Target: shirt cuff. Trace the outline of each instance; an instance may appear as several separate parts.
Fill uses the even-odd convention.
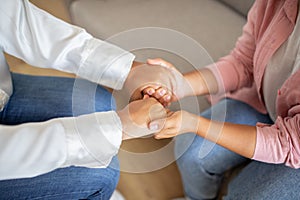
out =
[[[87,43],[84,52],[82,56],[82,60],[77,75],[81,77],[105,86],[115,89],[121,89],[127,77],[132,65],[132,63],[135,58],[135,56],[129,52],[122,49],[114,45],[98,39],[92,38]]]
[[[288,144],[284,144],[284,140],[280,140],[279,138],[280,133],[276,132],[279,130],[273,125],[269,126],[271,125],[261,123],[257,123],[256,127],[257,131],[256,141],[256,145],[253,157],[252,159],[268,163],[272,163],[277,164],[282,163],[286,160],[285,159],[283,155],[286,155],[288,151]]]
[[[107,167],[110,163],[112,159],[118,152],[122,139],[122,127],[121,122],[117,114],[113,110],[108,112],[102,112],[90,114],[72,118],[66,118],[62,120],[66,131],[67,153],[67,159],[64,167],[73,165],[77,166],[92,167]]]
[[[264,128],[264,124],[262,124],[258,123],[256,127],[257,132],[256,135],[256,144],[254,154],[252,159],[261,161],[263,160],[267,160],[268,158],[266,151],[267,149],[265,143],[266,145],[265,137],[262,136],[264,136],[261,129],[262,129],[263,126]]]
[[[3,110],[9,99],[9,96],[8,95],[4,90],[0,89],[0,112]]]

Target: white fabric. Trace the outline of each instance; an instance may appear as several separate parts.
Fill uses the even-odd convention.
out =
[[[129,72],[134,56],[128,52],[108,43],[94,38],[83,29],[66,23],[35,7],[27,0],[0,0],[1,5],[0,10],[0,88],[1,100],[6,101],[13,91],[9,69],[2,52],[13,55],[22,59],[26,62],[35,66],[50,68],[73,73],[81,77],[115,89],[121,88]],[[77,117],[59,118],[40,123],[28,123],[16,126],[10,126],[0,125],[0,180],[6,179],[30,177],[49,172],[54,169],[73,165],[91,167],[106,167],[117,152],[121,142],[122,133],[120,120],[116,113],[110,112],[96,113]]]
[[[115,190],[112,195],[110,199],[111,200],[125,200],[124,196],[117,190]]]
[[[275,121],[277,117],[276,108],[276,99],[279,91],[285,80],[286,80],[300,68],[300,36],[299,38],[300,32],[300,16],[298,13],[297,21],[294,29],[292,33],[287,40],[280,47],[274,54],[271,59],[266,68],[266,71],[264,76],[263,89],[265,103],[269,114],[272,120]],[[300,10],[300,3],[299,8]]]

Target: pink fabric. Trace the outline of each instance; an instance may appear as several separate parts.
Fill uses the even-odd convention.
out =
[[[219,85],[223,84],[226,96],[243,101],[251,105],[262,113],[266,113],[266,109],[263,100],[262,89],[263,77],[266,66],[271,57],[284,41],[286,41],[293,30],[296,21],[298,9],[298,0],[256,0],[248,15],[248,20],[243,29],[243,34],[238,40],[234,49],[229,55],[220,59],[214,66],[210,66],[213,72],[219,81]],[[257,140],[255,152],[253,159],[271,163],[286,163],[286,165],[296,168],[300,168],[300,70],[285,81],[281,89],[276,102],[278,117],[274,125],[267,125],[257,124]],[[220,93],[211,99],[214,102],[220,98]]]

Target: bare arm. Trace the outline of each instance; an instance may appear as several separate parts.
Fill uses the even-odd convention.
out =
[[[155,97],[157,99],[163,104],[168,104],[173,101],[177,101],[177,100],[188,96],[192,96],[212,94],[217,93],[219,89],[218,87],[218,83],[212,71],[207,68],[192,71],[182,75],[172,64],[162,59],[158,58],[156,59],[148,59],[147,63],[153,65],[157,65],[172,69],[177,72],[177,81],[180,80],[176,83],[181,87],[175,88],[175,91],[169,91],[162,93],[161,92],[162,89],[169,90],[165,88],[159,88],[155,91],[153,87],[149,87],[143,90],[144,94]]]
[[[198,135],[218,144],[236,153],[248,158],[252,158],[255,150],[256,142],[256,127],[254,126],[243,125],[228,123],[218,122],[206,119],[207,118],[199,117],[199,125],[196,132]]]
[[[213,121],[190,113],[185,111],[179,111],[175,112],[169,112],[167,119],[152,121],[149,125],[158,124],[158,126],[164,128],[158,133],[154,135],[156,139],[168,138],[173,137],[177,135],[189,132],[193,132],[200,136],[218,144],[236,153],[249,158],[252,158],[253,156],[256,144],[256,127],[254,126],[241,125],[229,123]]]
[[[200,95],[213,94],[218,92],[218,85],[217,81],[212,72],[208,69],[204,68],[205,69],[196,70],[189,72],[183,75],[185,79],[193,89],[194,93],[192,94],[186,94],[186,96]]]

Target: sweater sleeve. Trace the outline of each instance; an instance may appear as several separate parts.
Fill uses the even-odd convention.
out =
[[[256,47],[255,34],[256,19],[257,5],[256,1],[248,13],[248,18],[247,22],[243,28],[243,33],[238,39],[236,43],[235,47],[230,54],[224,57],[220,58],[218,62],[207,67],[213,72],[218,82],[219,89],[219,93],[222,94],[225,92],[233,92],[243,87],[251,87],[253,80],[253,59]]]
[[[300,168],[300,113],[292,117],[285,117],[287,118],[278,117],[274,125],[258,124],[257,127],[257,133],[255,153],[254,154],[253,159],[265,162],[278,164],[281,163],[285,163],[287,166],[295,168]]]

